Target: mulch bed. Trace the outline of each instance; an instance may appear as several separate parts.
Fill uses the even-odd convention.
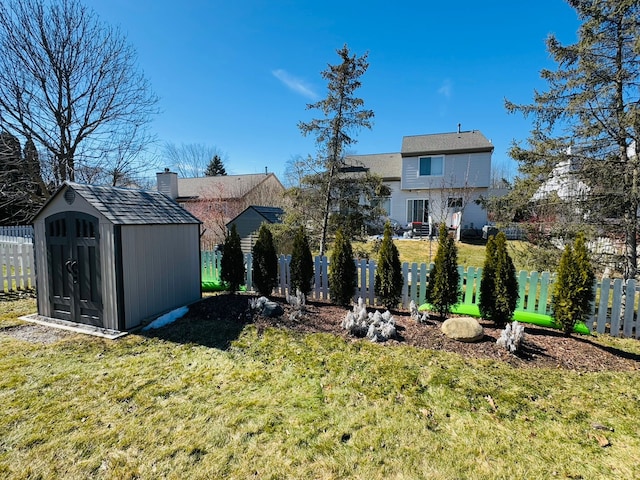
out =
[[[520,368],[554,368],[586,372],[607,371],[640,371],[640,355],[609,347],[598,342],[598,338],[574,334],[568,338],[560,331],[525,324],[525,341],[521,352],[516,356],[495,344],[501,333],[491,322],[479,321],[484,329],[484,339],[477,343],[464,343],[450,339],[441,332],[441,322],[436,318],[431,318],[427,324],[417,324],[406,311],[393,311],[393,315],[399,334],[398,338],[386,341],[385,346],[406,345],[434,350],[440,350],[457,353],[468,358],[499,360]],[[218,317],[225,311],[238,322],[252,321],[260,331],[268,327],[284,328],[301,333],[323,332],[339,336],[348,341],[370,341],[351,336],[340,325],[348,309],[323,302],[308,302],[301,314],[293,316],[294,310],[283,298],[272,298],[284,308],[284,314],[274,318],[248,314],[248,295],[232,295],[222,294],[206,298],[192,307],[185,319]]]

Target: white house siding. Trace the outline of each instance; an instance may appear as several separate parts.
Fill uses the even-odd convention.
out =
[[[124,293],[124,300],[126,316],[126,329],[132,328],[159,312],[166,312],[200,299],[199,225],[169,225],[128,225],[122,227],[122,254],[123,282],[126,287]]]
[[[434,222],[438,223],[444,221],[449,224],[451,223],[451,215],[454,210],[447,207],[448,197],[457,197],[468,198],[464,210],[462,222],[462,226],[480,228],[487,222],[487,215],[485,210],[475,203],[481,194],[486,196],[487,188],[476,189],[472,192],[453,189],[431,189],[399,190],[399,182],[384,182],[391,188],[391,208],[390,217],[404,224],[410,220],[407,216],[407,201],[422,199],[429,201],[429,214]]]
[[[444,155],[444,172],[442,176],[419,176],[419,158],[429,156],[434,157],[440,155],[434,154],[402,158],[402,182],[401,186],[402,190],[425,189],[462,188],[466,186],[479,187],[488,187],[490,183],[491,167],[491,152],[482,152],[480,153],[468,153]]]

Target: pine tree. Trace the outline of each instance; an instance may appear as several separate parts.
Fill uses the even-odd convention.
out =
[[[591,225],[598,225],[598,235],[623,236],[625,244],[625,261],[623,273],[625,279],[636,277],[638,272],[638,239],[640,235],[640,221],[637,213],[640,206],[640,157],[637,153],[640,136],[640,89],[640,49],[637,44],[640,27],[640,3],[635,0],[568,0],[581,22],[576,43],[564,45],[552,34],[547,38],[547,49],[557,66],[553,69],[543,69],[540,74],[549,86],[535,92],[533,102],[527,105],[505,104],[510,112],[518,111],[533,119],[533,125],[526,149],[516,145],[509,154],[519,162],[519,176],[507,202],[522,212],[531,212],[536,220],[549,208],[553,209],[548,217],[561,222],[562,232],[584,228],[585,216]],[[565,180],[575,185],[581,182],[586,188],[569,189],[562,199],[554,191],[540,202],[532,203],[531,198],[540,188],[540,179],[548,177],[559,164],[570,165]]]
[[[519,295],[515,267],[506,247],[506,235],[501,231],[496,237],[490,237],[486,249],[486,254],[480,286],[479,308],[482,315],[485,319],[491,320],[499,326],[503,326],[511,320],[516,307]]]
[[[439,232],[439,237],[437,253],[434,259],[434,266],[429,275],[429,283],[427,284],[426,295],[427,300],[438,314],[442,318],[446,318],[450,312],[452,307],[459,303],[460,293],[460,277],[457,265],[457,248],[453,239],[448,233],[447,227],[442,223]]]
[[[278,263],[277,256],[272,234],[266,224],[262,224],[259,230],[258,238],[253,248],[253,281],[258,292],[264,296],[270,296],[277,283],[277,273]]]
[[[357,272],[354,260],[352,246],[349,240],[344,234],[342,229],[338,229],[335,236],[333,251],[330,258],[329,283],[330,296],[334,304],[344,306],[348,305],[352,302],[357,284]]]
[[[237,292],[245,280],[245,275],[244,256],[241,248],[240,239],[235,224],[232,224],[230,233],[226,238],[224,244],[223,255],[221,261],[221,278],[223,282],[227,284],[227,290],[231,292]]]
[[[346,43],[337,53],[342,61],[336,65],[330,65],[320,74],[328,81],[326,98],[315,103],[306,105],[308,109],[316,109],[322,112],[324,118],[314,119],[309,122],[300,122],[298,126],[304,136],[314,134],[319,148],[325,174],[321,176],[322,180],[321,190],[324,197],[322,201],[322,223],[320,239],[320,255],[324,254],[326,243],[330,212],[335,201],[334,184],[342,166],[345,149],[356,142],[353,133],[360,128],[371,128],[374,111],[363,108],[365,102],[353,94],[361,85],[360,78],[368,68],[367,53],[360,57],[352,55]]]
[[[557,279],[554,289],[553,309],[554,318],[562,327],[565,334],[569,335],[577,322],[585,320],[589,314],[595,295],[594,291],[595,275],[591,265],[583,234],[579,233],[572,245],[566,244],[557,274]]]
[[[307,237],[303,226],[300,226],[294,238],[293,248],[290,265],[290,290],[293,295],[298,290],[306,296],[311,290],[311,284],[314,274],[313,265],[313,261]]]
[[[384,234],[378,255],[374,284],[374,288],[376,296],[381,303],[388,309],[396,308],[401,298],[402,289],[404,281],[402,274],[401,266],[398,249],[393,242],[391,224],[387,222],[384,228]]]
[[[227,175],[225,168],[223,164],[222,160],[218,154],[215,154],[208,165],[204,173],[206,177],[207,176],[222,176]]]

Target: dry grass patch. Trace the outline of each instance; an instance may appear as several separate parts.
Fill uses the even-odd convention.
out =
[[[302,334],[270,327],[259,332],[255,325],[228,326],[239,321],[219,317],[175,323],[173,334],[133,335],[114,341],[74,334],[54,344],[42,345],[21,341],[0,333],[0,475],[9,478],[386,478],[640,478],[639,373],[580,373],[554,370],[516,369],[500,362],[464,359],[454,354],[406,347],[353,342],[327,334]],[[12,321],[2,303],[0,329]],[[178,335],[182,329],[198,336]],[[599,446],[603,436],[610,445]]]

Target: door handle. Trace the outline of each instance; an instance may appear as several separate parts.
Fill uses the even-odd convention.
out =
[[[70,259],[65,263],[65,267],[68,273],[72,275],[74,284],[77,284],[78,280],[78,269],[77,260],[71,259]]]

